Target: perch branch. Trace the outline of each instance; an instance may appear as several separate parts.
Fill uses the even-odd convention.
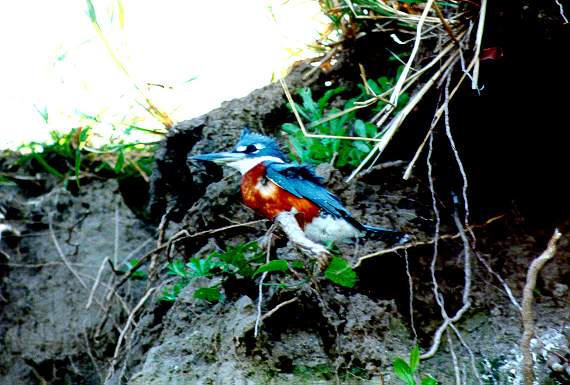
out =
[[[548,243],[546,250],[538,257],[532,261],[528,271],[525,285],[523,290],[522,307],[522,313],[523,333],[520,344],[523,357],[522,364],[522,368],[524,385],[532,385],[534,381],[533,362],[530,346],[531,339],[534,333],[533,295],[533,292],[536,286],[537,277],[540,271],[547,262],[554,257],[557,249],[557,243],[561,236],[560,230],[555,229],[554,233]]]
[[[358,259],[356,264],[351,267],[354,269],[359,267],[364,260],[376,257],[383,255],[392,253],[420,246],[431,245],[435,243],[435,239],[424,241],[418,241],[410,243],[399,245],[392,248],[380,250],[363,256]],[[476,228],[484,227],[491,223],[504,217],[503,215],[499,215],[491,218],[482,224],[471,225],[468,230],[471,231]],[[440,235],[438,239],[441,240],[449,240],[456,239],[461,237],[460,232],[455,234],[448,234]]]

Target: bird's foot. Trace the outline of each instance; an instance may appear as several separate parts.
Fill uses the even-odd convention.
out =
[[[291,241],[308,255],[316,257],[322,270],[327,267],[331,257],[330,253],[324,245],[315,242],[307,238],[305,234],[299,225],[293,213],[289,212],[282,212],[275,219],[281,226],[281,227]]]
[[[328,266],[333,255],[322,245],[309,241],[313,244],[308,244],[305,242],[302,244],[294,242],[295,244],[307,254],[311,257],[315,257],[319,266],[320,271],[324,271]]]

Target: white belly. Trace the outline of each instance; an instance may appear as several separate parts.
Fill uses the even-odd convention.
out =
[[[333,241],[340,242],[346,241],[353,238],[362,236],[361,232],[344,220],[335,218],[331,216],[320,216],[316,218],[309,224],[305,226],[304,231],[308,238],[316,242],[325,243]]]

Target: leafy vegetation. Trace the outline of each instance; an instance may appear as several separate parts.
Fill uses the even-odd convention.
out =
[[[396,376],[403,382],[407,385],[418,385],[415,374],[418,368],[420,360],[420,354],[419,349],[416,345],[410,352],[409,362],[407,362],[401,358],[396,358],[393,362],[393,370]],[[436,385],[439,383],[434,378],[428,375],[421,379],[420,385]]]
[[[265,251],[260,249],[258,243],[254,241],[229,247],[222,251],[215,251],[204,257],[193,257],[187,262],[181,259],[175,260],[167,264],[167,274],[174,277],[174,282],[163,289],[161,300],[166,301],[175,301],[182,290],[191,283],[200,278],[210,278],[213,285],[197,289],[193,294],[193,298],[214,302],[223,300],[222,283],[230,277],[243,278],[253,280],[263,273],[283,273],[285,280],[279,285],[286,286],[293,286],[293,281],[286,279],[291,277],[292,269],[308,272],[313,270],[307,268],[303,262],[299,261],[273,260],[265,263]],[[352,288],[356,281],[356,274],[344,259],[337,257],[333,257],[332,261],[324,274],[330,281],[341,286]]]
[[[215,251],[203,258],[197,257],[193,257],[186,263],[181,259],[174,260],[167,266],[168,274],[175,277],[175,283],[164,288],[161,299],[165,301],[174,301],[182,290],[193,281],[199,278],[208,278],[219,277],[223,280],[230,276],[240,276],[246,278],[252,278],[256,272],[255,264],[260,265],[264,259],[265,253],[261,250],[256,242],[250,242],[234,246],[230,246],[224,251]],[[216,282],[213,286],[200,288],[193,293],[194,298],[206,300],[210,302],[216,302],[222,299],[221,284]]]
[[[344,104],[342,109],[330,107],[332,98],[344,96],[347,90],[343,87],[339,87],[326,91],[323,96],[315,101],[311,89],[305,88],[298,90],[298,94],[301,98],[302,104],[296,104],[296,109],[304,120],[309,123],[312,133],[325,135],[370,138],[380,138],[383,133],[372,123],[357,117],[358,103],[371,100],[371,94],[381,95],[387,91],[393,86],[394,80],[384,76],[376,80],[368,79],[367,86],[358,85],[359,94],[347,100]],[[334,160],[334,165],[340,168],[348,165],[355,167],[365,158],[372,148],[374,142],[365,140],[344,140],[333,138],[310,138],[305,136],[299,126],[295,123],[284,123],[281,128],[289,135],[289,139],[292,146],[292,153],[291,158],[302,163],[317,164]],[[385,107],[385,102],[378,98],[372,106],[366,109],[368,114],[375,114]],[[408,99],[408,94],[404,93],[400,96],[398,103],[399,108],[405,105]]]
[[[154,155],[158,142],[142,143],[129,143],[121,142],[113,144],[106,144],[97,148],[91,146],[91,140],[92,132],[90,126],[73,128],[69,133],[51,132],[51,143],[45,143],[33,142],[20,146],[18,150],[22,154],[18,161],[19,164],[32,164],[63,181],[66,187],[71,180],[79,187],[81,178],[92,176],[107,177],[120,179],[136,175],[141,175],[146,179],[150,173]]]

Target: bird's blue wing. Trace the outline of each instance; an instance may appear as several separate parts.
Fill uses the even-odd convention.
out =
[[[318,176],[308,167],[294,164],[270,162],[266,162],[266,176],[273,182],[285,190],[299,198],[304,198],[309,200],[318,206],[321,210],[338,218],[343,218],[347,220],[356,227],[360,229],[363,226],[353,218],[350,213],[342,204],[338,197],[333,194],[324,187],[322,178]]]

